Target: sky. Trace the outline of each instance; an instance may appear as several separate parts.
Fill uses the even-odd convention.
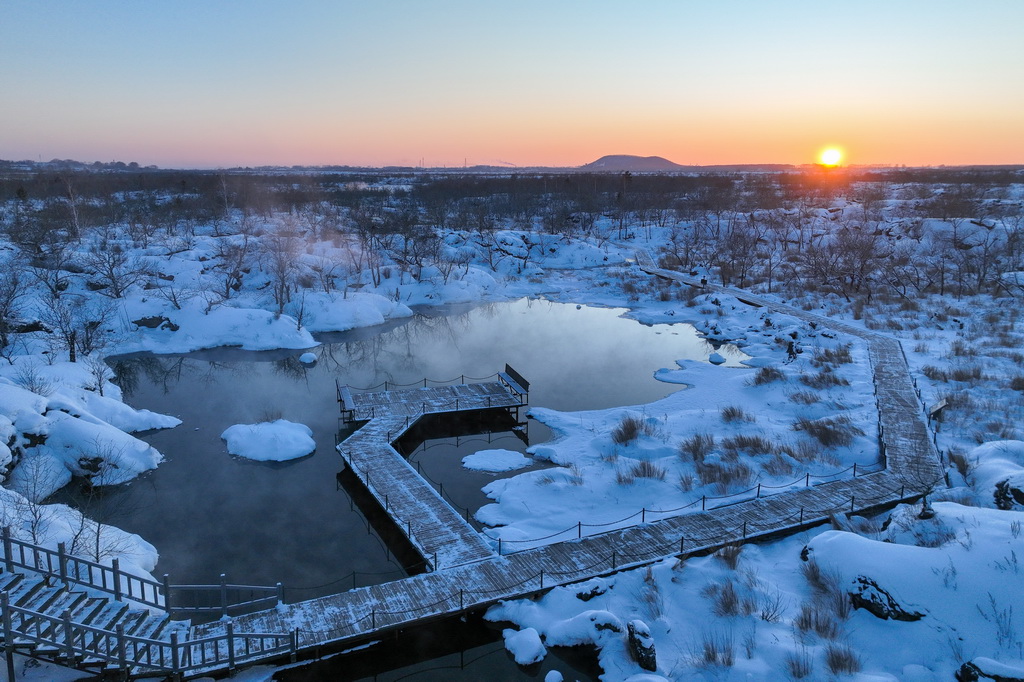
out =
[[[0,9],[0,159],[112,161],[199,168],[268,165],[428,165],[578,166],[606,154],[660,155],[681,164],[813,163],[824,146],[842,147],[846,164],[1024,164],[1024,0],[637,0],[515,0],[378,0],[355,3],[343,0],[4,0]]]

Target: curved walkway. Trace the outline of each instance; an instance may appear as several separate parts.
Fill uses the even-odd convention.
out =
[[[942,471],[901,345],[897,340],[735,289],[708,285],[706,290],[727,293],[745,302],[867,340],[879,413],[879,441],[886,470],[846,480],[825,483],[584,537],[581,528],[577,539],[511,553],[474,539],[458,564],[450,553],[433,572],[263,611],[225,621],[193,626],[181,648],[176,638],[168,651],[176,669],[191,675],[215,672],[327,647],[340,648],[384,631],[535,593],[539,591],[671,557],[709,551],[739,541],[778,536],[816,525],[833,516],[883,508],[924,495],[942,481]],[[270,646],[262,654],[224,637],[225,631],[287,636],[291,643],[287,651]],[[390,435],[399,424],[382,423],[357,437],[362,452],[390,450]],[[638,266],[646,273],[698,286],[696,281],[679,273],[658,268],[645,251],[638,254]],[[422,539],[421,552],[443,541],[443,536]],[[143,663],[121,659],[138,674],[146,669]],[[359,453],[346,457],[359,471]],[[382,506],[391,511],[390,497],[386,495]],[[178,660],[183,651],[189,660]]]

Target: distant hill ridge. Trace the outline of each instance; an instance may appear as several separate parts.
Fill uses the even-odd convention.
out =
[[[580,166],[581,170],[629,172],[649,172],[679,170],[685,167],[659,156],[651,156],[645,157],[633,155],[606,155],[593,162]]]

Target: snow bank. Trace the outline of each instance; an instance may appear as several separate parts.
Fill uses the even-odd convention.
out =
[[[531,464],[531,460],[518,452],[503,449],[482,450],[463,458],[462,463],[465,468],[473,470],[499,473],[524,468]]]
[[[403,304],[377,294],[357,292],[346,295],[335,293],[321,293],[307,293],[299,299],[292,302],[285,307],[286,312],[297,318],[301,316],[303,327],[312,332],[321,332],[344,331],[360,327],[376,326],[388,320],[412,316],[412,310]]]
[[[312,430],[304,425],[281,419],[272,422],[265,422],[254,424],[239,424],[231,426],[220,435],[227,443],[228,453],[259,461],[285,461],[306,456],[314,452],[316,445],[312,437]]]

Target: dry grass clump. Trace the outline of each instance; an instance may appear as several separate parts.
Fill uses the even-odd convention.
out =
[[[966,343],[961,339],[956,339],[951,344],[947,357],[973,357],[978,353],[975,347]]]
[[[963,365],[952,368],[949,373],[950,380],[964,382],[978,381],[983,378],[982,370],[980,366],[976,365]]]
[[[655,436],[657,433],[657,426],[643,417],[632,415],[626,415],[612,431],[611,435],[612,439],[616,444],[625,445],[634,441],[641,436]]]
[[[755,421],[754,417],[745,413],[739,406],[727,406],[721,409],[721,417],[724,422],[729,423],[740,421]]]
[[[777,381],[785,380],[785,373],[781,370],[773,366],[766,366],[758,369],[750,381],[751,385],[755,386],[759,386],[771,383]]]
[[[735,661],[734,642],[733,636],[730,632],[714,633],[704,632],[698,649],[693,654],[694,663],[712,666],[732,667]]]
[[[949,379],[949,375],[946,371],[931,365],[924,365],[921,370],[924,375],[932,381],[943,382],[947,382]]]
[[[820,396],[814,392],[808,391],[799,391],[789,395],[789,400],[797,404],[810,405],[820,401]]]
[[[794,430],[801,431],[813,437],[822,445],[826,447],[843,447],[848,446],[852,443],[855,436],[865,434],[860,428],[854,425],[848,416],[842,416],[813,420],[801,417],[793,425]]]
[[[705,433],[700,433],[683,440],[679,447],[680,458],[687,458],[696,463],[702,463],[707,455],[711,454],[715,447],[716,443],[713,435]]]
[[[861,662],[858,656],[848,644],[831,643],[826,647],[825,654],[825,661],[829,671],[836,675],[858,673],[861,669]]]
[[[853,362],[850,343],[834,349],[819,349],[811,361],[814,366],[819,367],[827,365],[832,365],[849,364]]]
[[[742,545],[735,543],[724,546],[715,553],[715,557],[722,561],[726,566],[732,570],[736,570],[742,551]]]
[[[805,648],[799,654],[795,653],[788,653],[786,660],[786,669],[792,679],[802,679],[813,674],[813,660]]]
[[[1019,376],[1012,377],[1009,382],[1009,388],[1012,390],[1024,392],[1024,375],[1017,375]]]
[[[818,373],[811,375],[804,375],[799,378],[801,382],[811,388],[820,390],[840,386],[846,386],[850,383],[845,379],[836,375],[830,367],[826,366],[821,369]]]
[[[787,476],[792,474],[794,470],[793,464],[781,453],[775,452],[772,457],[762,464],[763,471],[771,476]]]
[[[732,486],[748,487],[753,477],[753,472],[750,466],[742,462],[727,463],[710,462],[712,463],[698,463],[696,467],[697,475],[703,485],[714,485],[716,492],[722,495],[727,494]]]
[[[835,639],[840,636],[841,632],[840,624],[832,613],[823,607],[812,604],[803,604],[799,613],[792,623],[802,633],[812,632],[823,639],[830,640]]]
[[[768,454],[777,452],[779,449],[777,445],[770,440],[760,435],[754,435],[741,434],[726,438],[721,441],[721,446],[725,459],[734,460],[740,453],[755,454]]]
[[[666,469],[650,461],[643,460],[634,464],[629,473],[636,478],[646,478],[660,480],[664,480],[667,472]]]

